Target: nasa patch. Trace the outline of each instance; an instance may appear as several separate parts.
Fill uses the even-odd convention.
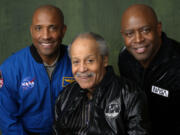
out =
[[[31,77],[27,77],[23,79],[21,83],[21,86],[23,90],[33,89],[32,88],[34,87],[35,83],[35,81],[34,83],[35,79]]]
[[[73,77],[63,77],[62,83],[62,87],[64,87],[71,83],[75,81]]]
[[[107,105],[105,109],[105,116],[108,118],[116,118],[119,114],[121,109],[119,103],[117,101],[113,101]]]
[[[0,70],[0,88],[2,88],[4,82],[3,79],[2,72]]]

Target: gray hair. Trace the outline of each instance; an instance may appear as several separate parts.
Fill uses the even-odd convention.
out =
[[[108,56],[109,54],[109,52],[107,44],[103,37],[95,33],[91,32],[87,32],[85,33],[81,33],[76,36],[75,37],[72,42],[70,45],[69,43],[68,50],[69,57],[71,57],[70,54],[70,50],[73,43],[76,39],[80,38],[84,39],[82,38],[88,38],[86,39],[92,38],[98,43],[99,47],[100,55],[102,55],[104,58],[104,56]]]

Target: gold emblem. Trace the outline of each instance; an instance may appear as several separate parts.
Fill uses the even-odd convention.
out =
[[[63,77],[62,83],[62,87],[64,87],[71,83],[75,81],[73,77]]]

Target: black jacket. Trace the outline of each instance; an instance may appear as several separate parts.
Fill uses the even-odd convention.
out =
[[[98,86],[97,85],[93,94],[93,99],[89,100],[86,95],[88,91],[84,89],[81,89],[79,85],[75,82],[66,87],[63,91],[59,96],[57,100],[55,112],[56,119],[54,128],[57,135],[147,135],[148,133],[147,128],[148,130],[149,125],[147,117],[147,107],[146,103],[145,93],[138,89],[135,85],[128,81],[121,79],[114,74],[112,67],[108,67],[105,76]]]
[[[136,82],[146,92],[148,99],[150,115],[152,122],[153,135],[180,135],[180,113],[179,109],[180,105],[180,44],[174,40],[170,39],[163,33],[162,36],[162,44],[160,49],[152,61],[147,69],[144,69],[140,64],[132,55],[128,53],[126,49],[121,52],[119,56],[118,67],[119,65],[120,74],[127,77],[132,80]]]

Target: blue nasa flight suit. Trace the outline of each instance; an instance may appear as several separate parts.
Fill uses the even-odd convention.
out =
[[[63,45],[60,45],[60,57],[54,70],[51,81],[41,59],[34,46],[33,45],[25,48],[9,57],[0,67],[0,77],[1,81],[0,90],[0,128],[2,131],[3,135],[27,135],[33,133],[37,133],[40,135],[51,135],[53,121],[54,119],[54,108],[55,100],[58,95],[58,93],[62,90],[64,86],[73,81],[71,69],[71,63],[67,51],[67,47]]]

